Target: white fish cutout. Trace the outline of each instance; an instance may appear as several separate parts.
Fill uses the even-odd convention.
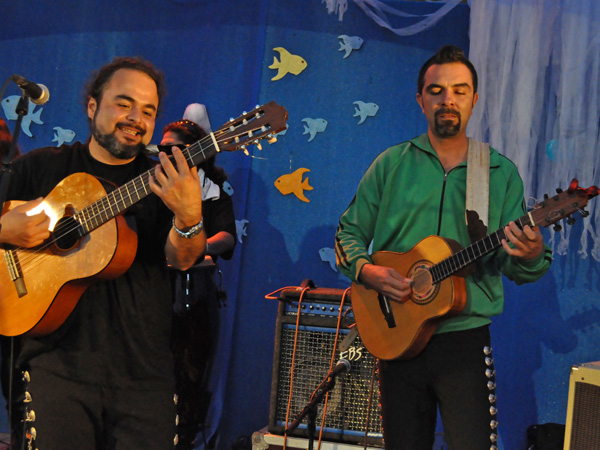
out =
[[[28,114],[22,118],[21,127],[22,131],[29,137],[34,137],[30,130],[30,126],[32,122],[42,125],[41,114],[44,108],[40,108],[35,112],[36,105],[29,100]],[[18,116],[16,110],[19,101],[21,97],[16,95],[5,97],[2,101],[2,107],[6,117],[10,120],[17,120]]]
[[[322,261],[327,262],[328,262],[332,270],[337,271],[335,251],[333,248],[325,247],[326,248],[321,248],[319,251],[319,255]]]
[[[326,128],[328,123],[325,119],[319,118],[314,119],[310,118],[305,118],[301,120],[307,124],[304,127],[304,131],[303,135],[310,134],[308,141],[309,142],[313,140],[318,132],[324,132]]]
[[[287,132],[289,128],[289,124],[286,123],[286,126],[284,130],[280,132],[275,134],[275,136],[282,136],[286,135]]]
[[[277,47],[272,49],[280,53],[280,61],[275,57],[272,65],[268,66],[271,69],[277,69],[278,71],[277,75],[270,80],[274,81],[283,78],[287,73],[291,73],[297,75],[307,68],[307,63],[301,56],[292,54],[282,47]]]
[[[379,109],[378,105],[374,103],[367,103],[360,101],[355,101],[353,104],[358,106],[355,109],[355,113],[353,117],[360,117],[358,124],[362,124],[366,119],[368,117],[372,117],[376,115]]]
[[[57,142],[57,147],[60,147],[64,142],[70,143],[74,138],[76,134],[73,130],[68,129],[64,129],[60,127],[54,127],[53,129],[55,133],[52,142]]]
[[[234,190],[230,183],[227,181],[225,181],[222,188],[224,192],[226,192],[229,196],[233,196],[234,192]]]
[[[337,38],[342,40],[340,43],[340,47],[339,51],[345,51],[343,58],[347,58],[353,50],[357,50],[360,49],[363,43],[363,39],[358,36],[353,36],[341,35]]]
[[[241,219],[243,220],[235,220],[237,238],[239,243],[243,243],[242,236],[247,236],[247,225],[249,221],[245,219]]]

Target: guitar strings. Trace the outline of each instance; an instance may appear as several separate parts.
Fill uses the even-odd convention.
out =
[[[154,177],[156,166],[118,188],[108,193],[104,196],[71,216],[76,221],[76,226],[70,226],[71,222],[59,223],[53,231],[53,237],[38,248],[34,250],[17,247],[9,250],[17,255],[16,260],[23,274],[36,267],[34,263],[41,263],[48,255],[44,251],[81,227],[88,233],[97,227],[89,228],[87,225],[104,214],[107,219],[104,223],[117,215],[112,213],[112,205],[118,206],[119,202],[126,203],[122,190],[128,191],[127,199],[132,200],[132,195],[129,191],[130,186],[139,199],[130,203],[121,213],[127,208],[151,193],[149,189],[149,175]],[[238,131],[239,126],[236,127],[232,124],[228,124],[187,147],[183,151],[189,155],[185,158],[193,164],[193,158],[210,149],[213,137],[218,144],[222,144],[230,140],[236,140],[247,135],[252,138],[252,133],[262,129],[263,125],[250,130]],[[23,250],[31,253],[21,260],[18,255]],[[140,196],[140,189],[137,185],[141,180],[141,186],[144,190],[145,195]],[[94,209],[98,210],[85,219],[85,214]],[[121,200],[116,200],[115,193],[121,193]],[[109,196],[115,197],[115,203],[110,203]],[[174,163],[174,158],[170,155],[169,159]],[[236,143],[236,148],[244,144]],[[262,139],[262,137],[255,137],[254,140]],[[109,209],[111,211],[110,218],[108,213]],[[230,130],[233,125],[234,130]],[[262,133],[261,136],[267,133]]]

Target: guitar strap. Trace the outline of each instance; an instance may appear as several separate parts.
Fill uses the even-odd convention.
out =
[[[490,157],[489,144],[485,143],[469,138],[467,162],[466,213],[466,221],[469,234],[472,243],[486,236],[489,216],[489,177]]]

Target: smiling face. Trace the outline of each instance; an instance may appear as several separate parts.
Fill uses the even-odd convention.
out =
[[[464,64],[456,62],[437,65],[433,65],[425,72],[423,92],[417,94],[417,100],[425,115],[429,126],[429,132],[440,138],[450,138],[456,136],[462,136],[466,134],[466,127],[478,98],[478,94],[474,92],[471,72]]]
[[[90,150],[94,156],[104,162],[116,164],[123,164],[134,158],[151,140],[154,129],[159,100],[156,84],[152,78],[143,72],[130,69],[121,69],[116,71],[106,84],[99,99],[90,98],[87,106],[88,116],[91,120],[91,128],[92,136],[90,144]]]

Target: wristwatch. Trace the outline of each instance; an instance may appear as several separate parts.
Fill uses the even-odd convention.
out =
[[[196,236],[202,232],[203,228],[203,222],[202,220],[197,224],[192,227],[187,231],[185,232],[178,229],[175,223],[175,217],[173,217],[172,222],[172,226],[173,228],[180,237],[188,239],[192,238]]]

